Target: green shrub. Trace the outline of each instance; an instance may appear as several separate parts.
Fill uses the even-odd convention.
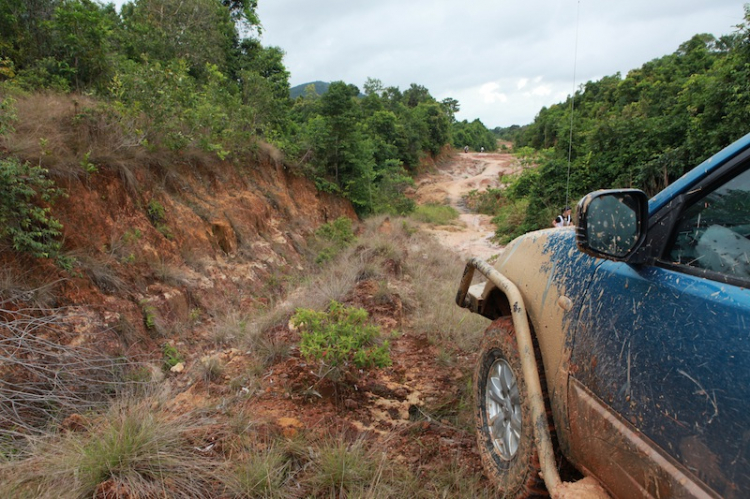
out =
[[[485,191],[471,190],[466,196],[466,206],[470,209],[478,213],[495,216],[506,203],[505,197],[502,189],[489,188]]]
[[[525,224],[528,201],[523,199],[509,203],[502,207],[492,221],[497,227],[496,234],[496,238],[499,244],[506,244],[522,234],[535,229]]]
[[[379,345],[375,343],[381,333],[378,326],[367,324],[368,314],[363,308],[349,307],[332,300],[326,313],[308,309],[298,309],[292,319],[292,323],[301,330],[300,353],[309,360],[321,363],[336,373],[344,371],[350,366],[361,368],[383,367],[391,365],[388,340]]]
[[[352,223],[351,219],[342,216],[331,222],[324,224],[316,231],[316,235],[321,238],[342,247],[347,246],[356,239],[352,229]]]
[[[450,206],[434,204],[418,205],[412,216],[419,221],[426,223],[441,225],[449,224],[452,221],[458,218],[459,214],[457,210]]]
[[[61,243],[58,238],[61,234],[62,224],[50,215],[50,207],[40,207],[35,201],[50,203],[63,192],[47,176],[47,170],[38,166],[34,167],[27,163],[21,163],[15,158],[0,159],[0,238],[9,240],[16,251],[28,253],[37,258],[54,258],[60,256]]]
[[[180,352],[172,345],[166,342],[163,346],[163,366],[165,370],[169,370],[173,367],[180,363],[184,362],[184,358]]]
[[[317,239],[322,246],[317,255],[315,261],[318,264],[322,264],[331,260],[339,253],[353,242],[356,238],[353,232],[351,219],[342,216],[331,222],[322,225],[315,233]]]
[[[151,199],[147,206],[147,210],[148,216],[153,225],[163,221],[166,213],[165,207],[156,199]]]

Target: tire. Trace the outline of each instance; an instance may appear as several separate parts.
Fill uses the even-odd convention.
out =
[[[474,376],[475,416],[479,453],[486,473],[504,498],[548,497],[548,493],[541,477],[538,454],[534,443],[531,410],[527,400],[526,386],[523,376],[514,327],[510,318],[505,317],[494,321],[486,331]]]

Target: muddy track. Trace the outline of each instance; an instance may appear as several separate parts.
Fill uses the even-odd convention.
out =
[[[445,246],[465,258],[477,256],[486,259],[490,259],[498,254],[503,248],[491,241],[495,229],[490,216],[473,213],[465,207],[465,195],[474,190],[482,191],[488,188],[499,188],[502,183],[502,176],[517,172],[519,167],[512,155],[507,153],[457,153],[450,161],[439,167],[437,171],[422,175],[417,179],[416,200],[419,204],[432,203],[443,203],[455,207],[461,215],[455,224],[435,227],[424,227],[425,231],[432,234]]]

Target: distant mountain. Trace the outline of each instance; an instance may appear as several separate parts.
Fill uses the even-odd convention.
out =
[[[290,89],[290,96],[293,100],[300,96],[304,96],[306,88],[310,85],[314,85],[315,90],[318,95],[322,95],[326,93],[331,83],[319,81],[310,82],[298,85]]]

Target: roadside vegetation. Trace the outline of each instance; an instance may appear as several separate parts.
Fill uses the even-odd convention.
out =
[[[476,463],[469,378],[486,320],[452,305],[463,262],[416,229],[417,223],[450,224],[458,215],[452,207],[418,206],[406,195],[416,174],[453,147],[493,151],[497,143],[481,122],[456,122],[457,100],[438,100],[416,82],[403,91],[370,77],[361,88],[346,82],[331,82],[322,96],[313,87],[294,100],[289,97],[289,77],[280,48],[262,46],[255,0],[181,0],[132,0],[119,11],[91,0],[0,0],[0,260],[0,497],[371,497],[493,497]],[[547,225],[565,200],[599,187],[637,186],[653,193],[691,165],[747,131],[749,27],[744,23],[736,34],[723,37],[696,36],[674,53],[628,73],[586,83],[571,101],[543,109],[533,124],[506,131],[525,170],[501,189],[471,195],[468,203],[478,211],[493,214],[502,238]],[[167,201],[183,192],[185,170],[216,189],[228,168],[242,173],[261,163],[311,178],[320,190],[346,197],[362,218],[360,224],[342,217],[306,231],[310,240],[289,242],[306,265],[248,266],[258,279],[219,289],[202,309],[196,296],[227,276],[208,279],[207,263],[187,245],[176,250]],[[123,186],[132,211],[148,219],[139,227],[124,226],[113,215],[111,231],[93,247],[68,251],[54,208],[66,200],[65,183],[80,182],[93,201],[112,207],[120,194],[95,188],[105,176]],[[168,295],[171,287],[187,296],[180,319],[166,320],[151,298]],[[227,262],[254,264],[253,245],[213,248]],[[127,296],[105,324],[80,302],[92,297],[103,310],[115,295]],[[213,221],[215,213],[184,196],[184,210],[202,222]],[[569,197],[566,159],[571,107],[574,126]],[[269,237],[258,247],[290,251]],[[262,192],[263,203],[276,204],[273,192]],[[274,412],[308,417],[272,419]],[[419,381],[424,393],[409,391]]]
[[[3,161],[11,170],[33,165],[36,176],[93,174],[101,167],[128,169],[129,162],[148,156],[150,162],[168,170],[174,162],[190,162],[193,157],[209,157],[243,166],[255,160],[267,143],[284,152],[285,162],[316,181],[318,188],[349,198],[360,216],[376,213],[406,214],[415,206],[403,193],[412,183],[412,176],[442,154],[452,141],[492,151],[495,147],[493,135],[480,121],[456,123],[459,102],[454,99],[435,100],[427,88],[415,83],[403,90],[369,77],[360,88],[350,82],[331,82],[320,95],[313,84],[295,100],[290,97],[289,74],[283,62],[283,52],[278,47],[264,47],[259,40],[262,29],[254,0],[132,0],[119,10],[92,0],[39,0],[32,2],[0,0],[0,129]],[[75,146],[67,148],[34,118],[41,122],[57,119],[66,119]],[[13,125],[19,113],[36,128],[31,135]],[[40,226],[54,236],[54,219],[47,217]],[[25,240],[19,246],[38,255],[54,248],[30,248]],[[46,112],[32,109],[34,102],[45,103]],[[67,105],[74,108],[72,113],[60,113]]]
[[[190,379],[207,393],[221,393],[222,404],[181,410],[175,403],[175,384],[168,371],[188,353],[165,347],[164,365],[125,359],[106,362],[94,351],[72,347],[57,354],[69,359],[53,381],[42,368],[27,365],[34,355],[4,356],[3,386],[9,372],[22,373],[34,389],[50,383],[47,405],[34,410],[35,391],[19,399],[17,394],[6,394],[7,400],[27,401],[23,414],[39,414],[0,428],[0,494],[4,497],[101,497],[120,494],[136,496],[227,497],[492,497],[480,475],[467,476],[459,460],[438,455],[418,461],[402,461],[404,449],[393,442],[406,437],[406,446],[418,446],[427,421],[435,421],[441,432],[450,431],[473,441],[472,412],[468,388],[472,365],[456,359],[472,355],[486,325],[483,319],[451,305],[463,263],[416,229],[413,219],[378,217],[368,218],[353,237],[350,224],[333,221],[318,231],[319,247],[311,242],[308,258],[312,272],[296,278],[297,284],[268,307],[252,311],[228,310],[226,319],[216,320],[216,327],[232,329],[194,367]],[[306,361],[315,367],[302,386],[284,388],[304,409],[331,385],[344,395],[359,378],[360,387],[402,361],[390,354],[390,341],[404,341],[428,339],[434,364],[463,376],[432,401],[420,406],[413,420],[393,432],[353,434],[325,424],[285,433],[271,430],[266,420],[254,418],[254,404],[265,401],[269,375]],[[37,313],[31,323],[37,328],[65,330],[66,316]],[[246,351],[245,368],[231,371],[220,351]],[[321,264],[317,257],[333,234],[335,239],[348,241]],[[321,403],[334,413],[347,410],[340,397]],[[50,345],[16,340],[37,354]],[[400,316],[397,326],[379,327],[376,322]],[[21,316],[9,323],[19,328],[26,323]],[[54,403],[55,411],[44,409]]]
[[[707,34],[698,34],[682,44],[674,53],[650,61],[624,75],[618,73],[582,84],[577,92],[565,101],[540,110],[532,124],[495,130],[499,137],[513,141],[514,150],[522,164],[537,164],[537,168],[527,168],[509,183],[508,187],[497,200],[495,213],[499,239],[504,242],[528,231],[547,227],[565,204],[574,205],[581,196],[596,189],[634,187],[653,195],[705,159],[750,131],[750,93],[748,87],[750,68],[750,9],[745,6],[745,20],[733,33],[717,37]]]

